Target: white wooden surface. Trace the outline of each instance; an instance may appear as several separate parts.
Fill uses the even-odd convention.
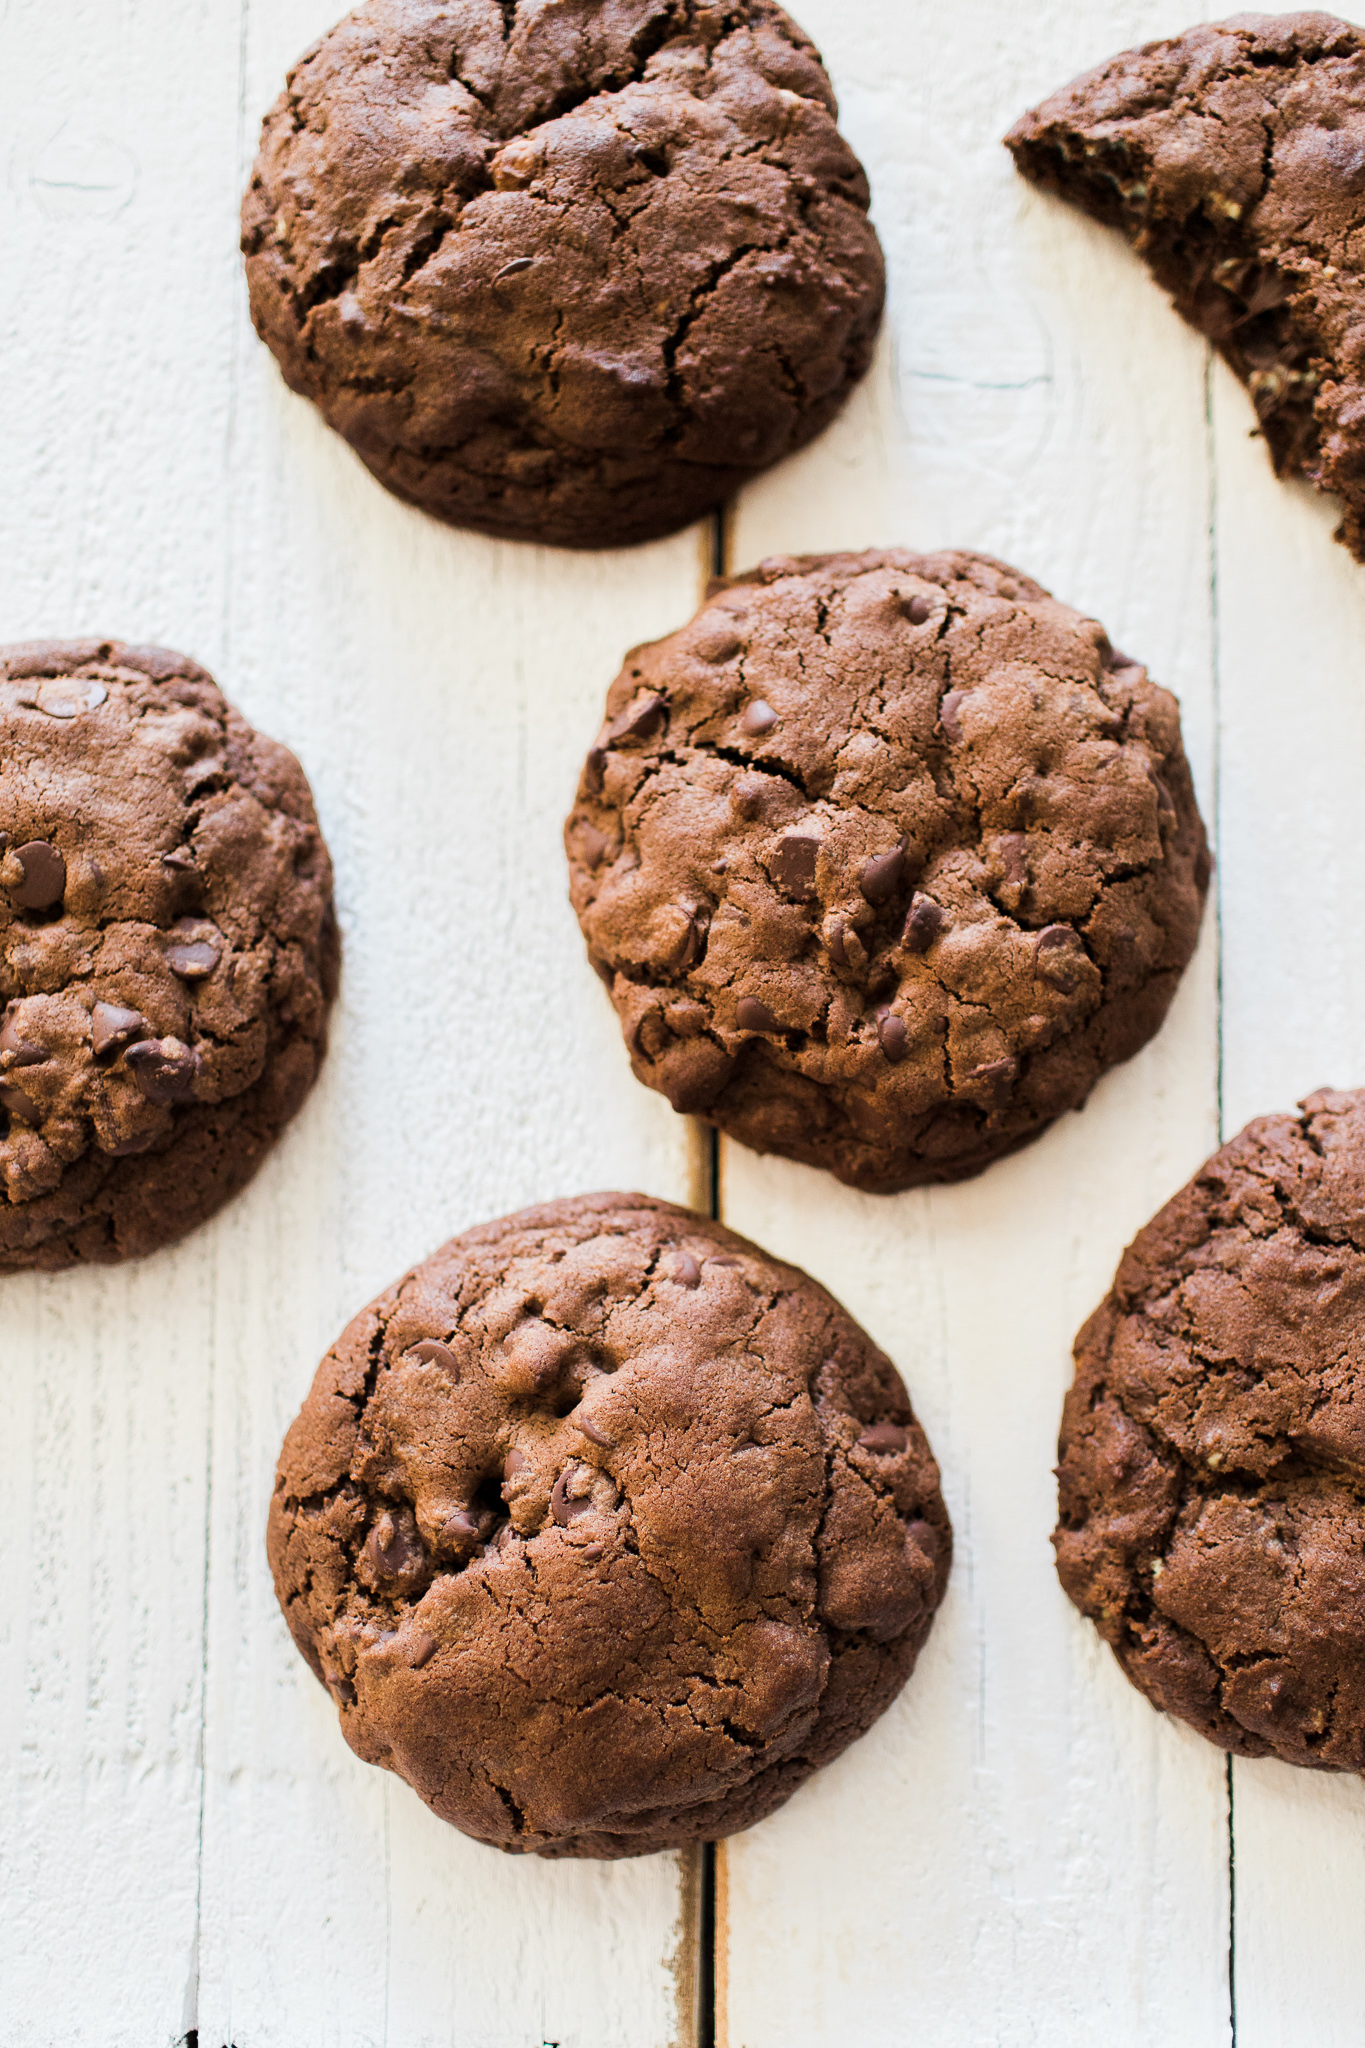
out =
[[[0,1476],[10,1567],[0,1623],[0,2034],[6,2048],[170,2048],[195,2028],[201,2048],[691,2048],[696,1872],[674,1857],[611,1868],[521,1866],[469,1845],[343,1747],[329,1704],[290,1649],[265,1573],[261,1534],[275,1450],[318,1356],[348,1313],[413,1257],[466,1223],[538,1197],[618,1183],[691,1198],[703,1187],[694,1135],[634,1084],[566,907],[557,826],[621,651],[682,621],[697,598],[705,535],[592,560],[449,534],[391,502],[281,382],[246,322],[234,212],[261,113],[337,0],[0,0],[0,638],[103,631],[185,647],[308,766],[336,860],[348,958],[333,1055],[316,1097],[251,1191],[189,1244],[138,1269],[4,1282],[0,1310]],[[1216,10],[1171,0],[799,0],[871,176],[892,278],[889,330],[870,383],[818,447],[747,494],[733,521],[733,564],[804,547],[960,542],[1005,554],[1087,609],[1179,692],[1205,812],[1219,826],[1219,909],[1162,1038],[1039,1145],[969,1187],[873,1202],[800,1169],[723,1148],[724,1215],[828,1281],[899,1361],[939,1451],[959,1539],[955,1581],[914,1685],[881,1726],[773,1820],[720,1852],[718,2039],[732,2048],[1222,2047],[1267,2048],[1340,2048],[1360,2042],[1363,1788],[1263,1763],[1231,1772],[1212,1749],[1151,1713],[1067,1605],[1050,1570],[1053,1445],[1072,1332],[1104,1289],[1123,1243],[1227,1130],[1320,1084],[1365,1078],[1365,947],[1356,942],[1365,847],[1365,573],[1330,544],[1330,509],[1272,481],[1243,395],[1183,330],[1122,246],[1020,184],[997,140],[1018,110],[1092,60]]]

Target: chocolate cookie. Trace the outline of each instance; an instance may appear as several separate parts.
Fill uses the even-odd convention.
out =
[[[278,1596],[297,1644],[337,1703],[346,1739],[362,1757],[399,1773],[437,1813],[481,1842],[547,1856],[622,1857],[730,1834],[766,1816],[880,1716],[909,1676],[947,1582],[952,1537],[935,1463],[895,1369],[823,1288],[715,1223],[640,1195],[606,1194],[553,1203],[464,1233],[357,1316],[323,1364],[282,1451],[270,1515],[269,1550]]]
[[[1109,1298],[1081,1332],[1061,1436],[1058,1567],[1065,1590],[1112,1646],[1130,1680],[1157,1704],[1229,1751],[1320,1768],[1365,1771],[1365,1092],[1322,1091],[1303,1102],[1301,1115],[1258,1119],[1218,1152],[1125,1253]]]
[[[1336,536],[1365,561],[1365,269],[1360,252],[1365,200],[1365,34],[1337,18],[1316,12],[1280,16],[1245,14],[1128,52],[1080,78],[1022,119],[1006,139],[1023,174],[1127,235],[1187,320],[1211,341],[1248,388],[1278,476],[1300,475],[1343,501],[1344,518]]]
[[[1209,865],[1172,698],[1108,643],[1104,631],[1007,566],[965,553],[877,553],[773,561],[724,587],[685,630],[632,654],[609,694],[607,721],[588,759],[566,830],[574,902],[594,965],[612,993],[638,1078],[750,1146],[828,1168],[848,1184],[877,1192],[963,1177],[1030,1140],[1157,1031],[1195,945]]]
[[[160,649],[84,640],[0,648],[0,1270],[136,1257],[179,1239],[244,1185],[311,1086],[321,1058],[339,961],[330,865],[304,775],[289,751],[252,731],[196,663]]]
[[[385,486],[442,519],[497,535],[588,548],[637,542],[681,527],[817,435],[868,367],[885,285],[863,170],[837,132],[835,96],[814,47],[773,0],[369,0],[306,53],[269,117],[242,218],[253,317],[293,389],[312,399]]]

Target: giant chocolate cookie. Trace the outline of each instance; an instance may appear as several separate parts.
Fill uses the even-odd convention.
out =
[[[1187,320],[1212,341],[1249,390],[1278,475],[1300,474],[1342,500],[1345,514],[1337,537],[1365,561],[1365,34],[1337,18],[1317,12],[1282,15],[1245,14],[1128,52],[1078,79],[1021,120],[1006,140],[1023,174],[1127,235]]]
[[[290,752],[252,731],[196,663],[160,649],[87,641],[0,648],[0,1268],[55,1267],[141,1255],[180,1238],[244,1184],[310,1087],[322,1056],[338,961],[331,870],[304,775]]]
[[[1224,1147],[1140,1234],[1122,1261],[1110,1296],[1077,1338],[1077,1378],[1067,1401],[1061,1437],[1058,1567],[1066,1591],[1112,1646],[1129,1678],[1153,1701],[1229,1751],[1321,1768],[1365,1771],[1365,1093],[1320,1092],[1305,1101],[1300,1115],[1261,1118]]]
[[[607,1194],[553,1203],[464,1233],[358,1315],[324,1362],[281,1453],[268,1535],[277,1592],[297,1645],[338,1704],[345,1737],[361,1756],[401,1774],[438,1814],[485,1843],[550,1856],[620,1857],[730,1834],[767,1815],[882,1714],[908,1677],[946,1586],[952,1538],[934,1460],[894,1368],[827,1292],[717,1224],[643,1196]]]
[[[574,902],[594,966],[611,990],[638,1078],[753,1147],[825,1167],[850,1184],[877,1192],[968,1175],[1032,1138],[1156,1032],[1195,945],[1209,866],[1172,698],[1108,643],[1103,630],[1015,571],[978,555],[889,553],[773,561],[723,589],[686,629],[627,658],[566,829]]]
[[[813,45],[770,0],[367,0],[301,59],[268,121],[242,218],[253,318],[294,389],[311,398],[389,489],[443,519],[495,534],[589,548],[640,541],[684,525],[821,431],[866,369],[883,302],[883,272],[862,169],[837,132],[834,94]]]

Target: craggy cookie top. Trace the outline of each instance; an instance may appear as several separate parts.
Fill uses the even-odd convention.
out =
[[[1095,1622],[1140,1690],[1223,1747],[1246,1756],[1274,1753],[1291,1764],[1365,1770],[1365,1093],[1320,1092],[1303,1103],[1301,1115],[1261,1118],[1229,1142],[1140,1234],[1122,1261],[1110,1296],[1080,1334],[1061,1438],[1058,1568],[1069,1597]]]
[[[1172,698],[1109,644],[1102,629],[1003,564],[964,553],[886,553],[772,561],[728,586],[681,632],[632,654],[609,694],[607,723],[588,759],[566,832],[574,902],[594,965],[613,995],[638,1078],[755,1147],[827,1167],[851,1184],[879,1191],[972,1173],[1084,1100],[1100,1071],[1136,1050],[1158,1026],[1196,939],[1209,866]]]
[[[307,52],[267,121],[242,220],[253,316],[293,388],[312,398],[387,486],[442,518],[502,534],[588,548],[637,541],[684,524],[820,431],[868,364],[885,285],[862,169],[835,129],[835,98],[815,48],[770,0],[369,0]]]
[[[53,1266],[139,1254],[179,1237],[243,1182],[310,1084],[321,1056],[337,963],[330,866],[303,773],[289,751],[252,731],[196,663],[166,650],[86,640],[0,648],[0,1267]]]
[[[821,1287],[712,1222],[644,1196],[606,1194],[553,1203],[465,1233],[413,1271],[355,1320],[325,1360],[281,1454],[268,1538],[276,1588],[297,1644],[337,1700],[346,1738],[363,1757],[397,1771],[441,1815],[478,1839],[516,1851],[600,1857],[627,1855],[733,1832],[761,1818],[872,1722],[906,1679],[946,1584],[952,1538],[931,1453],[893,1366]]]
[[[1249,389],[1278,474],[1299,473],[1343,500],[1345,518],[1338,535],[1361,560],[1365,552],[1365,33],[1333,16],[1317,12],[1282,15],[1243,14],[1122,54],[1075,81],[1021,120],[1007,140],[1023,173],[1127,234],[1190,322],[1211,339]]]

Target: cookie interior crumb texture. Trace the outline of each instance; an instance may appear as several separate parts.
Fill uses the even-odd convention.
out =
[[[1327,13],[1245,14],[1122,54],[1075,81],[1022,119],[1006,140],[1023,175],[1125,233],[1191,324],[1209,338],[1249,390],[1278,475],[1300,475],[1343,502],[1339,539],[1365,561],[1365,296],[1360,249],[1365,220],[1365,34]]]
[[[618,1010],[636,1076],[746,1144],[828,1169],[857,1188],[881,1192],[969,1175],[1031,1139],[1157,1031],[1195,946],[1210,866],[1172,698],[1088,620],[1009,567],[977,555],[888,553],[772,560],[724,587],[682,632],[633,652],[615,683],[566,828],[573,900],[594,965]]]
[[[497,535],[589,548],[637,542],[684,526],[817,435],[867,368],[883,305],[884,275],[863,170],[836,130],[837,103],[815,48],[772,0],[506,0],[369,0],[303,56],[269,117],[243,211],[252,316],[293,389],[309,397],[391,491],[443,519]]]
[[[622,1857],[730,1834],[766,1816],[881,1715],[908,1677],[946,1587],[952,1538],[935,1462],[893,1366],[823,1288],[710,1220],[644,1196],[607,1194],[554,1203],[466,1232],[358,1315],[325,1360],[280,1456],[268,1544],[278,1597],[298,1646],[337,1703],[346,1739],[363,1758],[398,1772],[442,1818],[489,1845],[548,1856]]]
[[[1061,1436],[1058,1567],[1065,1590],[1111,1645],[1130,1680],[1156,1704],[1234,1754],[1359,1773],[1365,1759],[1365,1093],[1323,1091],[1306,1100],[1299,1116],[1271,1116],[1248,1125],[1140,1234],[1123,1258],[1111,1294],[1080,1334]]]
[[[244,1185],[314,1082],[339,966],[330,864],[303,772],[289,751],[251,730],[196,663],[166,650],[84,640],[0,648],[0,1270],[111,1261],[149,1252],[180,1238]]]

